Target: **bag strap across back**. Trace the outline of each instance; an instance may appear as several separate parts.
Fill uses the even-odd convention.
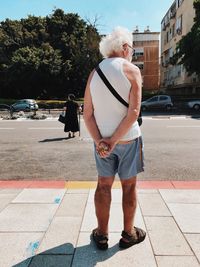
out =
[[[110,91],[118,100],[120,102],[125,106],[126,106],[128,109],[129,105],[117,92],[110,83],[104,74],[101,70],[99,66],[99,64],[95,69],[98,74],[103,81]]]

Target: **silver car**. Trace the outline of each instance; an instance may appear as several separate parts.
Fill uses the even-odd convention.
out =
[[[187,106],[191,109],[196,110],[194,111],[199,111],[200,109],[200,100],[191,100],[187,102]]]
[[[153,109],[160,109],[171,110],[171,109],[173,106],[172,100],[170,96],[166,95],[156,95],[158,96],[154,96],[144,101],[142,101],[141,106],[141,107],[143,111]]]
[[[35,100],[31,99],[22,99],[20,100],[19,100],[15,103],[12,105],[11,104],[11,109],[13,112],[22,111],[34,111],[38,110],[38,106]]]

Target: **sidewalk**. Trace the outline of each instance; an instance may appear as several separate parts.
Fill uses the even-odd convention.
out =
[[[93,201],[95,182],[86,182],[42,181],[0,181],[0,267],[83,267],[104,266],[115,267],[120,266],[133,267],[200,267],[200,181],[188,182],[174,182],[170,181],[164,182],[148,182],[142,181],[138,182],[138,206],[135,221],[136,226],[146,229],[147,235],[145,241],[126,250],[120,250],[118,246],[122,227],[121,191],[119,182],[115,182],[112,192],[112,202],[110,220],[109,248],[106,252],[97,250],[90,238],[90,233],[96,226],[96,220]]]

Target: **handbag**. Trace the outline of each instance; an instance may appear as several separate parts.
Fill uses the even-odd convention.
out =
[[[64,111],[59,115],[58,120],[58,121],[64,124],[65,124],[65,112]]]
[[[120,102],[125,106],[126,106],[128,109],[129,105],[117,92],[110,83],[100,68],[99,65],[95,68],[95,69],[98,74],[107,87],[110,91],[118,100]],[[141,110],[140,108],[140,113],[137,120],[140,127],[142,124],[142,117]]]

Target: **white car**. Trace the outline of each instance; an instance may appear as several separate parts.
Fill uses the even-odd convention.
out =
[[[192,101],[188,101],[187,104],[188,107],[196,111],[199,111],[200,109],[200,100],[190,100]]]
[[[35,100],[31,99],[22,99],[20,100],[19,100],[15,103],[12,105],[11,104],[11,109],[13,112],[22,111],[34,111],[38,110],[38,106]]]

